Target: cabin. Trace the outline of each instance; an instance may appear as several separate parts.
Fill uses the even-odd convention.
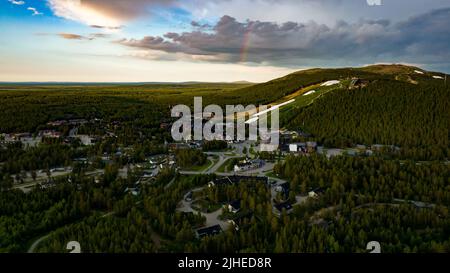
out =
[[[283,196],[286,200],[289,196],[290,190],[290,186],[288,182],[285,182],[285,183],[278,185],[275,189],[276,192],[281,193],[282,193]]]
[[[298,153],[296,152],[302,153],[306,153],[307,151],[307,143],[306,143],[300,142],[302,143],[293,143],[289,144],[289,152],[294,153]]]
[[[237,216],[233,219],[228,220],[228,222],[232,225],[236,231],[239,231],[240,228],[247,225],[251,222],[254,215],[252,211],[248,211],[250,212],[244,213],[242,214]],[[255,219],[257,219],[256,217]]]
[[[222,231],[222,229],[220,225],[215,225],[209,227],[198,229],[196,231],[196,237],[199,239],[209,236],[212,236],[220,234]]]
[[[312,153],[317,151],[318,144],[316,143],[318,142],[307,142],[306,144],[308,153]]]
[[[235,214],[239,212],[241,209],[241,201],[239,200],[235,200],[225,205],[225,208],[230,212]]]
[[[267,184],[268,184],[268,179],[267,177],[249,176],[241,176],[233,175],[235,176],[230,176],[214,179],[216,180],[211,181],[208,183],[208,187],[222,186],[238,184],[242,181],[252,181],[261,182]]]
[[[128,193],[134,196],[138,196],[140,192],[138,188],[129,188],[127,187],[124,192],[124,193]]]
[[[319,187],[319,188],[314,189],[308,192],[308,197],[313,198],[317,198],[326,191],[324,189]]]
[[[277,216],[280,216],[282,213],[284,211],[289,214],[290,213],[293,211],[293,206],[288,202],[284,202],[276,204],[273,206],[274,212]]]
[[[258,169],[264,166],[265,162],[264,161],[259,159],[254,159],[256,160],[244,160],[244,161],[239,163],[234,166],[234,171],[237,172],[242,172],[251,170]]]

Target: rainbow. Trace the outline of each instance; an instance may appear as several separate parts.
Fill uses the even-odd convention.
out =
[[[249,23],[247,29],[247,30],[244,36],[243,43],[240,53],[240,62],[244,62],[247,60],[248,54],[250,47],[251,39],[251,35],[253,28],[253,23]]]

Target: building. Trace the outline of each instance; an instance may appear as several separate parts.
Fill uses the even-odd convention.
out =
[[[54,130],[44,130],[39,132],[39,136],[47,138],[60,138],[62,134],[61,133]]]
[[[285,182],[285,183],[278,185],[275,189],[275,191],[282,194],[285,200],[289,198],[290,188],[290,186],[288,182]]]
[[[193,192],[191,191],[186,195],[185,200],[187,202],[192,202],[193,198]]]
[[[24,147],[34,147],[38,146],[39,142],[40,144],[42,140],[42,137],[21,137],[20,140]]]
[[[52,121],[47,123],[48,126],[56,127],[65,125],[68,122],[65,120],[59,120],[55,121]]]
[[[247,176],[228,176],[226,177],[218,178],[208,183],[208,187],[223,186],[239,184],[242,181],[252,181],[264,183],[267,185],[268,183],[268,179],[267,177]]]
[[[317,151],[318,144],[316,143],[318,142],[307,142],[306,144],[308,153],[312,153]]]
[[[301,153],[306,153],[307,151],[307,143],[300,142],[302,143],[293,143],[289,144],[289,152],[294,153],[300,152]]]
[[[86,146],[94,145],[96,143],[96,139],[87,135],[77,135],[76,138],[79,139],[82,144]]]
[[[258,159],[254,159],[256,160],[245,160],[239,163],[234,166],[234,171],[237,172],[243,172],[251,170],[258,169],[264,166],[265,162],[265,161]]]
[[[317,198],[326,191],[324,189],[319,187],[319,188],[314,189],[308,192],[308,196],[311,198]]]
[[[274,152],[279,150],[280,146],[281,145],[275,144],[269,144],[271,143],[267,144],[264,143],[260,144],[259,149],[260,152]]]
[[[317,198],[318,196],[319,195],[315,192],[314,191],[310,191],[308,194],[309,197],[312,198]]]
[[[242,215],[236,215],[238,216],[234,218],[227,221],[233,226],[236,231],[239,231],[240,228],[245,226],[251,223],[252,220],[254,215],[253,212],[249,211],[249,212],[241,214]],[[257,219],[256,216],[255,219]]]
[[[241,209],[241,202],[240,200],[236,200],[234,201],[233,201],[225,205],[225,208],[230,212],[234,213],[234,214],[238,213]]]
[[[273,208],[274,208],[274,213],[279,216],[281,215],[283,211],[284,211],[289,214],[290,213],[293,211],[293,206],[288,202],[284,202],[276,204],[275,204]]]
[[[129,193],[133,195],[134,196],[138,196],[140,192],[138,188],[129,188],[127,187],[124,192],[125,193]]]
[[[342,149],[330,149],[326,150],[326,157],[329,158],[340,156],[344,155],[344,150]]]
[[[222,229],[220,225],[217,225],[208,227],[204,228],[198,229],[196,231],[196,236],[199,240],[200,239],[207,236],[213,236],[221,233],[222,231]]]

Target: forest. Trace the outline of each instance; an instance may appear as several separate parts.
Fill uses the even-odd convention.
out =
[[[273,214],[268,185],[248,181],[238,185],[221,187],[206,191],[210,198],[219,202],[242,199],[242,209],[253,213],[246,219],[237,231],[231,228],[218,235],[197,240],[194,235],[195,228],[201,226],[204,220],[200,215],[176,212],[177,204],[188,190],[206,184],[214,176],[179,176],[176,183],[168,188],[163,187],[172,177],[166,177],[153,186],[146,187],[137,201],[140,205],[131,207],[123,206],[122,212],[109,215],[108,219],[87,217],[79,223],[71,224],[57,230],[37,248],[41,252],[64,252],[64,242],[79,239],[86,252],[179,252],[224,253],[266,252],[285,253],[334,253],[365,252],[366,243],[375,239],[382,243],[384,253],[412,252],[448,252],[450,248],[450,221],[448,207],[449,168],[437,165],[425,166],[412,174],[407,174],[408,166],[404,167],[380,160],[369,160],[353,161],[343,158],[337,158],[328,164],[321,166],[325,159],[316,158],[303,166],[295,164],[291,172],[286,171],[297,159],[288,159],[282,175],[293,175],[295,167],[304,174],[290,184],[295,194],[302,192],[302,187],[317,187],[316,180],[323,184],[324,194],[302,205],[294,207],[294,211],[289,214],[285,212],[279,217]],[[403,183],[392,185],[388,175],[376,176],[377,169],[387,173],[390,168],[397,168],[396,175],[403,178]],[[416,198],[423,201],[434,202],[434,206],[419,208],[408,202],[395,201],[391,198]],[[427,189],[418,180],[425,176],[434,183],[428,187],[437,190],[436,194]],[[380,185],[366,186],[373,179],[380,181]],[[349,175],[341,177],[349,167],[353,170]],[[134,225],[120,226],[130,220]],[[117,234],[123,240],[117,240],[112,234]],[[336,194],[336,187],[345,189]],[[303,177],[309,178],[304,186]],[[352,179],[357,181],[353,187]],[[374,196],[364,196],[369,193]]]
[[[285,122],[287,127],[294,129],[300,128],[314,135],[315,139],[329,147],[351,147],[357,144],[363,144],[367,145],[378,144],[393,145],[401,148],[397,155],[406,158],[413,158],[419,160],[433,160],[449,158],[450,100],[450,87],[445,87],[441,84],[429,82],[425,85],[417,85],[389,80],[379,80],[364,88],[353,90],[342,89],[327,95],[308,107],[295,110],[294,113],[289,113],[295,118]]]
[[[180,167],[185,168],[183,167],[201,166],[206,163],[207,157],[206,155],[199,150],[189,149],[180,149],[175,152],[175,155],[177,163]]]
[[[0,133],[30,132],[33,136],[46,129],[55,129],[62,133],[63,138],[44,138],[43,143],[35,147],[26,147],[20,143],[0,142],[0,252],[26,252],[37,239],[44,238],[34,252],[67,252],[66,245],[68,241],[80,241],[83,253],[150,253],[155,252],[256,253],[331,253],[366,252],[366,243],[373,240],[381,242],[384,253],[411,252],[450,252],[450,167],[449,163],[450,88],[441,81],[432,80],[429,74],[415,75],[413,67],[395,66],[373,66],[359,69],[316,69],[300,71],[263,84],[156,84],[116,85],[0,85]],[[193,195],[202,195],[217,208],[231,201],[239,200],[245,215],[225,213],[219,217],[240,222],[239,229],[230,228],[215,236],[196,239],[195,230],[205,226],[206,218],[200,214],[177,211],[179,204],[190,191],[207,185],[216,175],[180,175],[175,168],[162,168],[157,176],[146,182],[140,179],[142,173],[131,171],[130,165],[149,165],[149,157],[168,156],[171,139],[167,124],[171,124],[170,109],[177,104],[193,105],[193,96],[202,96],[205,104],[259,104],[275,102],[305,87],[336,79],[350,82],[355,77],[368,82],[367,86],[355,88],[341,87],[318,98],[312,104],[282,112],[281,123],[286,129],[308,133],[301,141],[316,141],[325,148],[346,148],[361,144],[369,147],[384,143],[370,155],[340,156],[330,158],[314,153],[302,156],[279,153],[255,152],[254,146],[243,152],[275,164],[271,177],[289,182],[289,190],[286,201],[294,206],[292,210],[275,213],[272,186],[252,180],[198,191]],[[202,149],[180,149],[173,152],[177,166],[182,168],[201,167],[207,163],[206,151],[227,151],[228,143],[221,141],[205,142]],[[80,140],[66,141],[74,126],[47,124],[55,120],[85,119],[87,123],[77,126],[78,134],[93,135],[96,141],[91,145],[82,145]],[[28,194],[14,188],[29,173],[35,181],[38,171],[52,181],[49,187],[36,186]],[[50,179],[51,169],[71,166],[69,177],[57,177]],[[243,158],[233,157],[224,162],[218,172],[229,170]],[[88,171],[102,170],[101,176],[87,176]],[[127,179],[118,174],[121,168],[127,168]]]

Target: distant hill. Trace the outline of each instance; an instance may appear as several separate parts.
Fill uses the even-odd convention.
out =
[[[307,86],[318,86],[322,83],[335,80],[341,82],[332,91],[316,97],[313,103],[295,105],[281,112],[282,125],[290,129],[305,131],[314,135],[315,139],[331,147],[351,146],[357,144],[381,144],[401,146],[403,152],[412,154],[416,158],[430,159],[431,158],[449,158],[450,114],[450,85],[445,81],[446,75],[442,73],[430,72],[417,67],[401,65],[373,65],[359,68],[319,69],[312,69],[296,72],[281,78],[266,83],[250,86],[240,90],[254,94],[256,101],[262,101],[266,98],[273,97],[281,98],[300,92],[296,100],[301,102],[303,91],[309,90]],[[351,89],[350,83],[355,82],[355,78],[366,83]]]
[[[374,65],[358,68],[350,68],[324,69],[318,68],[299,71],[277,79],[264,83],[256,84],[244,88],[240,91],[254,93],[255,103],[260,103],[264,102],[266,98],[281,98],[295,92],[300,89],[308,86],[332,80],[341,80],[354,78],[358,78],[370,80],[389,79],[414,83],[421,81],[426,81],[433,80],[433,76],[445,77],[444,73],[426,71],[417,67],[396,64],[391,65]]]

